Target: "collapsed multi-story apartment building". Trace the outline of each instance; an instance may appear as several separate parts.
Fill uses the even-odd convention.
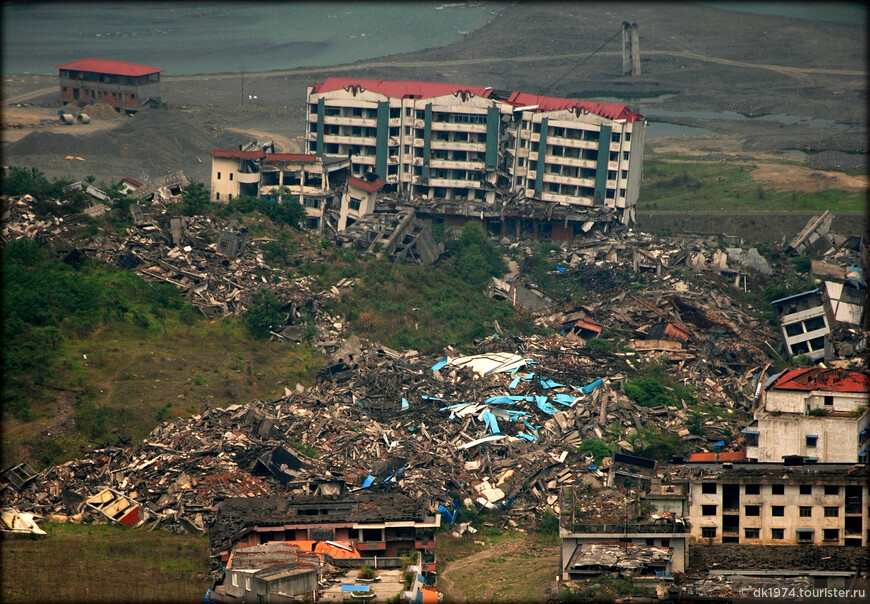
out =
[[[543,237],[562,241],[589,230],[597,222],[633,223],[642,167],[645,123],[641,116],[620,104],[558,98],[458,84],[405,81],[368,80],[331,77],[308,88],[306,152],[329,158],[351,158],[353,176],[375,175],[385,181],[385,190],[416,207],[418,213],[444,217],[445,221],[463,222],[469,216],[485,220],[491,234]]]

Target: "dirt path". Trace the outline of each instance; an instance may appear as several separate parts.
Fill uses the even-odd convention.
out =
[[[332,66],[328,68],[329,73],[375,68],[402,68],[462,66],[514,62],[524,63],[545,61],[550,62],[571,59],[583,59],[589,56],[589,52],[548,55],[519,55],[504,57],[485,57],[465,59],[421,61],[402,61],[384,60],[364,61],[346,65]],[[686,58],[732,66],[773,71],[799,79],[803,79],[813,74],[839,75],[849,77],[866,77],[867,70],[854,70],[796,67],[723,59],[683,50],[643,50],[644,55],[663,55]],[[324,67],[304,67],[285,70],[245,73],[245,78],[263,78],[302,75],[324,72]],[[221,79],[238,79],[239,73],[225,73],[182,76],[167,76],[165,81],[185,80],[189,81]],[[602,55],[621,56],[621,51],[604,51],[596,54]]]
[[[439,572],[436,588],[442,593],[445,604],[466,604],[470,602],[539,602],[547,600],[550,581],[559,573],[560,545],[556,542],[545,542],[535,535],[516,533],[500,537],[495,543],[490,542],[481,550],[447,563],[445,569]]]
[[[688,142],[682,139],[660,140],[649,145],[659,153],[673,153],[685,156],[678,159],[663,158],[659,160],[664,162],[716,164],[726,161],[730,164],[755,166],[751,174],[754,180],[767,182],[777,191],[817,192],[829,189],[859,192],[866,192],[870,186],[870,176],[865,174],[855,175],[839,171],[823,170],[795,164],[793,159],[787,159],[780,155],[769,153],[754,153],[739,149],[739,145],[730,145],[723,141],[709,146],[705,141]],[[703,159],[703,156],[716,153],[717,159]],[[695,159],[686,159],[694,155]]]
[[[458,587],[451,576],[487,558],[493,557],[494,553],[491,549],[485,549],[466,557],[459,559],[450,563],[445,571],[439,574],[438,579],[437,588],[444,596],[444,604],[454,604],[467,603],[468,599]]]

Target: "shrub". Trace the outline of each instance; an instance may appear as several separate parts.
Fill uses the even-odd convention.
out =
[[[374,569],[367,564],[363,564],[359,572],[358,577],[360,579],[370,580],[375,578],[375,573]]]
[[[796,256],[798,257],[791,258],[790,261],[794,266],[796,271],[802,273],[809,273],[811,269],[811,259],[807,256]]]
[[[538,534],[551,536],[558,535],[559,531],[559,518],[549,510],[545,510],[542,515],[537,527]]]
[[[627,395],[635,402],[640,405],[647,407],[665,406],[674,404],[675,402],[672,396],[667,392],[659,381],[653,377],[645,377],[627,382],[624,387]]]
[[[281,304],[277,299],[273,291],[262,289],[253,294],[250,302],[242,317],[250,333],[259,337],[268,337],[271,329],[283,324],[284,316],[280,310]]]
[[[579,453],[583,454],[587,453],[591,453],[594,457],[593,461],[596,465],[600,464],[603,458],[612,456],[613,451],[612,447],[603,440],[591,438],[583,441],[577,449]]]
[[[809,411],[809,415],[819,417],[823,417],[828,415],[828,410],[823,408],[816,408]]]

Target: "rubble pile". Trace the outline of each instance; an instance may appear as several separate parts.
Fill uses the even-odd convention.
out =
[[[82,502],[107,487],[143,505],[142,522],[176,531],[200,531],[210,523],[213,505],[228,497],[252,497],[283,492],[315,493],[324,484],[337,481],[349,488],[378,488],[395,485],[412,497],[450,505],[457,496],[466,506],[484,509],[512,503],[509,517],[531,521],[546,509],[559,513],[559,487],[601,482],[602,471],[575,450],[586,438],[601,438],[607,426],[615,422],[634,430],[650,425],[674,432],[685,431],[686,411],[677,407],[648,408],[635,404],[619,387],[628,359],[559,337],[501,338],[494,336],[481,343],[478,356],[445,358],[435,363],[412,352],[401,354],[376,344],[363,348],[355,337],[337,349],[315,388],[288,390],[281,399],[207,410],[193,417],[159,425],[143,442],[133,447],[99,449],[82,459],[45,470],[19,489],[6,484],[6,501],[20,510],[79,519],[90,511]],[[742,426],[736,420],[708,420],[716,424],[710,438],[733,438]],[[611,492],[589,504],[605,507],[623,503],[607,499]],[[514,348],[516,353],[487,353],[494,349]],[[618,443],[630,451],[629,442]]]

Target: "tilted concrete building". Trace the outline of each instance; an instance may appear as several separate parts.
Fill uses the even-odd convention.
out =
[[[633,222],[641,177],[645,122],[624,105],[557,98],[457,84],[405,81],[387,81],[331,77],[308,88],[306,151],[329,157],[352,157],[354,176],[373,173],[386,182],[385,188],[429,214],[449,216],[486,218],[489,228],[503,235],[527,233],[564,240],[587,231],[596,220]]]

